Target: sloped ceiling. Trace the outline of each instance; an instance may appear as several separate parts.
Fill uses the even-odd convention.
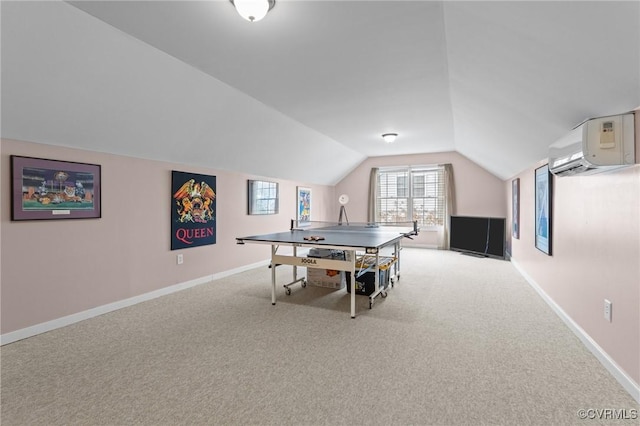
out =
[[[2,2],[2,137],[13,138],[236,171],[309,183],[335,184],[366,157],[456,150],[504,180],[546,157],[548,145],[587,118],[625,112],[640,106],[640,2],[331,1],[279,0],[264,20],[252,24],[239,17],[228,0],[212,1],[90,1]],[[385,144],[379,135],[388,131],[400,133],[395,144]]]

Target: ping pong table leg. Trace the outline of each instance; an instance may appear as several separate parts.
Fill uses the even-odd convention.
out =
[[[375,258],[375,262],[373,270],[374,272],[374,288],[375,292],[378,292],[380,288],[380,276],[379,272],[380,270],[379,266],[380,264],[380,260],[379,251],[376,251]],[[372,306],[373,300],[370,300],[370,309]]]
[[[355,269],[356,255],[355,251],[349,251],[347,254],[351,261],[351,271],[350,275],[351,283],[351,301],[350,299],[351,305],[351,319],[355,318],[355,303],[356,299],[355,297],[356,293],[355,276]]]
[[[356,294],[355,288],[356,290],[355,283],[355,270],[354,268],[354,272],[351,273],[351,290],[352,288],[351,295],[351,318],[355,318],[355,292]]]
[[[298,281],[297,276],[297,266],[295,265],[294,264],[292,268],[293,270],[293,282],[297,282]],[[294,244],[293,249],[293,257],[297,257],[297,248]]]
[[[396,260],[395,269],[395,273],[396,281],[399,281],[400,277],[400,258],[401,244],[399,241],[395,243],[395,248],[394,246]]]
[[[271,294],[272,301],[272,305],[276,305],[276,266],[274,261],[274,257],[277,249],[275,245],[271,245],[272,256],[272,260],[271,262],[272,266],[271,270],[272,292],[272,296]]]

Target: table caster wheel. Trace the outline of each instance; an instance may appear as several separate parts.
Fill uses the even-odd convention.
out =
[[[291,294],[291,290],[290,288],[286,288],[286,292],[285,290],[286,295],[290,295]]]
[[[303,288],[307,286],[307,282],[306,281],[302,281],[301,284],[301,285]]]
[[[380,293],[383,298],[386,298],[387,297],[387,293],[386,292],[382,292]]]

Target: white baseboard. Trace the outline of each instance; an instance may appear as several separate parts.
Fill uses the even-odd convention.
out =
[[[635,400],[636,402],[640,403],[640,386],[623,370],[618,365],[587,333],[550,297],[546,293],[518,264],[512,257],[510,261],[531,286],[564,322],[589,350]]]
[[[432,244],[419,244],[415,243],[407,242],[403,240],[402,247],[412,248],[433,249],[438,249],[440,248],[436,245]]]
[[[270,261],[266,260],[260,262],[215,274],[209,275],[177,284],[133,297],[97,307],[49,321],[0,335],[0,345],[4,345],[79,322],[88,319],[160,297],[167,295],[219,279],[255,268],[268,265]]]

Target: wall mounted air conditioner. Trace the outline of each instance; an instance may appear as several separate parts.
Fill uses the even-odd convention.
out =
[[[549,149],[549,168],[552,173],[559,176],[582,175],[593,174],[635,164],[635,152],[634,113],[625,113],[625,114],[595,118],[587,120],[577,126],[567,135],[552,144]]]

